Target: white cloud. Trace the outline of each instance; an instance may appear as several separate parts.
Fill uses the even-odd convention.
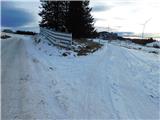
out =
[[[41,19],[41,18],[38,14],[40,10],[39,8],[40,4],[40,1],[38,0],[30,0],[26,1],[26,0],[25,1],[21,0],[11,0],[13,1],[9,0],[1,0],[4,1],[8,1],[12,6],[13,7],[18,9],[22,9],[20,10],[25,11],[31,15],[32,15],[32,22],[28,22],[30,23],[24,25],[20,27],[15,27],[11,29],[18,30],[25,30],[34,31],[38,32],[39,30],[39,22]]]
[[[116,29],[118,31],[122,31],[141,32],[142,30],[142,25],[147,19],[152,18],[148,23],[146,26],[145,31],[146,32],[160,32],[160,18],[158,14],[158,13],[160,10],[160,1],[156,0],[106,0],[108,1],[103,1],[99,2],[95,1],[91,1],[91,6],[93,7],[99,4],[102,4],[107,6],[105,7],[112,6],[112,9],[109,9],[99,12],[94,11],[92,14],[93,14],[93,17],[97,18],[96,23],[95,21],[95,26],[100,27],[108,27],[108,24],[111,28],[115,28],[116,25],[117,26]]]
[[[24,26],[27,27],[34,27],[38,26],[38,21],[42,20],[41,19],[39,15],[38,14],[40,10],[39,8],[40,4],[40,1],[39,0],[35,0],[31,1],[33,0],[24,1],[20,0],[22,1],[18,0],[14,0],[16,1],[15,7],[23,9],[33,15],[33,20],[34,18],[33,22],[28,25]]]
[[[146,25],[145,32],[160,32],[160,18],[159,14],[160,8],[160,0],[98,0],[91,0],[90,5],[91,7],[98,6],[103,6],[103,9],[100,9],[97,13],[96,11],[92,12],[93,16],[95,19],[95,26],[98,28],[102,27],[107,28],[108,28],[108,26],[117,31],[124,31],[139,32],[137,33],[142,32],[142,24],[148,19],[152,17],[151,21]],[[30,27],[34,28],[38,27],[38,20],[39,22],[41,18],[40,17],[38,14],[40,10],[39,8],[40,4],[39,0],[30,0],[26,1],[20,0],[12,0],[16,2],[15,7],[23,9],[28,12],[29,12],[34,16],[33,19],[34,19],[33,22],[23,27]],[[105,5],[106,7],[106,8],[104,7]],[[9,1],[11,0],[7,0]]]

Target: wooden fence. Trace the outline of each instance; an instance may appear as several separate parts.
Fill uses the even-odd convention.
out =
[[[71,48],[72,44],[72,34],[63,33],[59,32],[57,32],[44,28],[40,27],[40,35],[44,36],[45,37],[52,43],[55,45],[67,48]]]

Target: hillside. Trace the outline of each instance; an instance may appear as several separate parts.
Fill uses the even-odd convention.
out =
[[[115,44],[106,42],[102,48],[97,51],[86,56],[77,56],[75,52],[57,48],[57,47],[51,45],[44,39],[38,44],[34,42],[34,38],[31,36],[17,35],[11,35],[11,37],[6,39],[1,40],[1,47],[2,51],[1,55],[2,59],[2,107],[3,109],[2,114],[2,118],[13,119],[53,119],[51,120],[60,119],[84,119],[88,120],[95,119],[159,119],[159,82],[159,67],[160,58],[159,54],[148,53],[144,51],[132,49]],[[64,57],[63,53],[68,51],[68,56]]]

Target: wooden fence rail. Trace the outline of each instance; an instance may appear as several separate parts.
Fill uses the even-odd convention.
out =
[[[67,48],[71,48],[72,44],[72,34],[65,33],[57,32],[44,28],[40,27],[40,35],[41,35],[45,37],[52,43],[55,45]]]

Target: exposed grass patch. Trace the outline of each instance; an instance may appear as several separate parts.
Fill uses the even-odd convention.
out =
[[[11,37],[12,36],[5,35],[1,35],[1,39],[6,39]]]
[[[155,40],[151,39],[131,39],[132,42],[137,44],[144,45],[148,44],[149,43],[155,42]]]
[[[149,44],[147,43],[151,43],[157,41],[151,38],[147,39],[134,39],[128,38],[118,37],[119,40],[125,40],[123,41],[127,40],[137,44],[144,45]]]
[[[77,40],[73,40],[78,44],[78,48],[73,51],[77,52],[78,57],[79,56],[86,55],[89,53],[92,53],[96,51],[100,48],[102,47],[102,45],[98,43],[91,40],[83,39],[75,39]]]

